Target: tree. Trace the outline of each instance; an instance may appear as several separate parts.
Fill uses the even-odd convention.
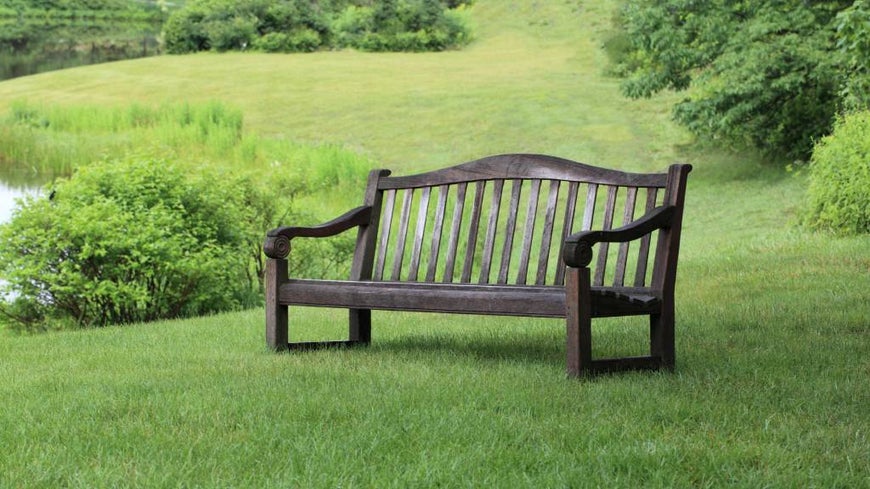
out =
[[[855,86],[856,72],[849,68],[863,58],[857,56],[867,38],[867,24],[860,15],[866,12],[862,0],[844,1],[771,0],[752,2],[673,0],[640,0],[631,2],[622,9],[620,19],[628,40],[628,47],[617,67],[616,72],[624,76],[623,91],[629,97],[648,97],[663,90],[688,91],[688,96],[674,107],[674,118],[697,135],[731,145],[754,147],[778,158],[805,159],[811,154],[813,142],[829,132],[836,117],[843,107],[847,88]]]

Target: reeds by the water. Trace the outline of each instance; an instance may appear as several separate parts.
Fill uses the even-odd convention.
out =
[[[125,106],[105,107],[95,105],[79,106],[42,105],[19,100],[12,105],[10,112],[0,119],[0,180],[7,174],[30,174],[30,180],[48,181],[55,177],[68,175],[78,167],[100,159],[119,157],[132,152],[150,154],[194,165],[209,164],[240,171],[289,172],[303,180],[311,190],[359,180],[372,165],[367,158],[335,145],[307,145],[281,139],[267,138],[245,132],[242,112],[218,101],[199,104],[181,103],[164,103],[154,107],[136,103]]]

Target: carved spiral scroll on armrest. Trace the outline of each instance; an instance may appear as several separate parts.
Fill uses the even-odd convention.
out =
[[[308,227],[287,226],[274,229],[268,232],[264,242],[264,252],[269,258],[282,259],[287,257],[291,249],[290,240],[296,237],[313,237],[317,238],[333,236],[357,226],[369,225],[373,209],[369,206],[363,206],[354,209],[331,221],[320,225]]]
[[[604,242],[624,242],[637,239],[658,229],[669,228],[671,219],[676,210],[675,206],[659,206],[642,217],[624,226],[611,230],[593,230],[580,232],[572,235],[566,239],[563,254],[563,260],[567,266],[578,268],[588,266],[593,257],[592,248],[595,243]]]

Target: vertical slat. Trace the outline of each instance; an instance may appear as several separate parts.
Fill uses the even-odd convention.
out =
[[[505,237],[497,283],[502,284],[507,283],[507,279],[509,272],[514,236],[518,218],[520,198],[521,196],[522,180],[512,180],[511,196],[509,206],[509,213],[505,231]]]
[[[606,189],[608,190],[602,226],[602,230],[607,230],[612,229],[613,217],[614,217],[618,187],[609,184]],[[599,254],[594,278],[593,285],[599,286],[603,285],[603,281],[607,262],[609,245],[606,241],[599,243]]]
[[[540,194],[541,180],[532,180],[530,190],[527,208],[522,248],[521,251],[519,269],[517,280],[517,284],[525,285],[527,281],[528,271],[530,258],[532,251],[532,244],[536,222],[538,202]]]
[[[459,241],[460,231],[464,213],[464,205],[466,196],[467,184],[462,182],[457,188],[457,195],[456,202],[454,207],[450,234],[448,240],[448,246],[447,255],[445,261],[445,270],[443,280],[446,284],[453,281],[454,268]]]
[[[409,281],[417,281],[421,259],[423,245],[428,218],[428,210],[431,191],[431,187],[423,187],[419,203],[412,252],[408,278]]]
[[[405,245],[407,238],[407,233],[409,228],[410,214],[414,193],[414,189],[406,189],[404,195],[402,207],[399,219],[400,226],[394,251],[393,267],[392,271],[391,280],[399,280],[401,275],[401,270],[403,262]]]
[[[383,209],[383,214],[381,226],[380,237],[377,254],[377,261],[373,275],[373,280],[382,280],[384,273],[390,234],[395,202],[396,190],[387,190],[385,193],[385,199]]]
[[[673,306],[673,294],[676,277],[677,260],[679,249],[682,217],[685,195],[687,175],[692,169],[691,165],[674,164],[669,167],[666,185],[664,189],[664,204],[676,206],[676,211],[671,219],[670,226],[657,232],[657,241],[651,281],[651,286],[665,293],[662,309]]]
[[[579,182],[572,182],[569,184],[562,235],[559,246],[559,263],[554,280],[554,285],[563,285],[565,277],[565,266],[562,261],[565,241],[572,232],[577,200],[579,189]]]
[[[483,284],[488,283],[490,274],[493,255],[500,208],[501,198],[503,190],[504,180],[494,180],[493,191],[491,203],[489,220],[486,233],[479,282]]]
[[[582,224],[581,231],[591,230],[593,222],[599,184],[591,183],[588,185],[586,202]]]
[[[374,170],[369,173],[368,183],[364,199],[364,205],[369,205],[372,209],[370,221],[367,225],[360,226],[358,231],[352,265],[349,278],[353,280],[371,280],[377,245],[377,241],[383,201],[383,191],[379,190],[379,183],[382,178],[389,176],[390,172],[386,170]]]
[[[476,183],[475,192],[475,198],[473,203],[471,219],[468,235],[466,252],[461,279],[461,283],[470,283],[479,230],[480,220],[482,214],[484,194],[486,185],[485,181],[480,181]]]
[[[641,238],[638,254],[638,260],[634,284],[635,287],[645,287],[648,262],[651,240],[651,233]],[[647,198],[645,206],[645,212],[648,213],[655,207],[657,198],[658,188],[650,187],[647,190]]]
[[[425,279],[426,282],[434,282],[436,273],[438,260],[440,254],[440,247],[444,221],[446,212],[447,200],[450,186],[444,185],[438,188],[438,201],[435,212],[432,240],[428,265],[427,272]]]
[[[614,286],[623,286],[628,256],[629,246],[629,242],[622,242],[619,247],[614,278]],[[626,225],[630,223],[634,217],[637,192],[637,187],[628,187],[625,205],[623,215],[622,225]]]
[[[377,246],[377,241],[383,201],[383,192],[379,188],[381,179],[390,175],[389,170],[372,170],[369,174],[368,183],[363,204],[371,206],[372,212],[369,224],[359,227],[353,260],[350,272],[350,280],[371,280]],[[371,337],[371,310],[350,308],[348,312],[348,337],[351,342],[370,343]]]
[[[545,285],[548,267],[552,237],[561,181],[555,180],[551,180],[547,203],[544,226],[542,233],[541,247],[539,256],[536,280],[536,285]]]

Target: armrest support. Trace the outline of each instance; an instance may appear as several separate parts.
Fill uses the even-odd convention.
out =
[[[313,237],[317,238],[334,236],[354,227],[368,225],[371,220],[372,210],[371,206],[361,206],[349,211],[335,219],[319,225],[307,227],[291,226],[279,227],[268,232],[266,236],[263,249],[268,257],[277,259],[286,258],[290,251],[290,240],[296,237]]]
[[[566,239],[563,254],[563,260],[567,266],[578,268],[588,266],[592,258],[592,247],[595,243],[604,242],[625,242],[637,239],[658,229],[668,228],[676,209],[673,205],[657,207],[638,219],[622,227],[610,230],[596,230],[584,231],[571,235]]]

